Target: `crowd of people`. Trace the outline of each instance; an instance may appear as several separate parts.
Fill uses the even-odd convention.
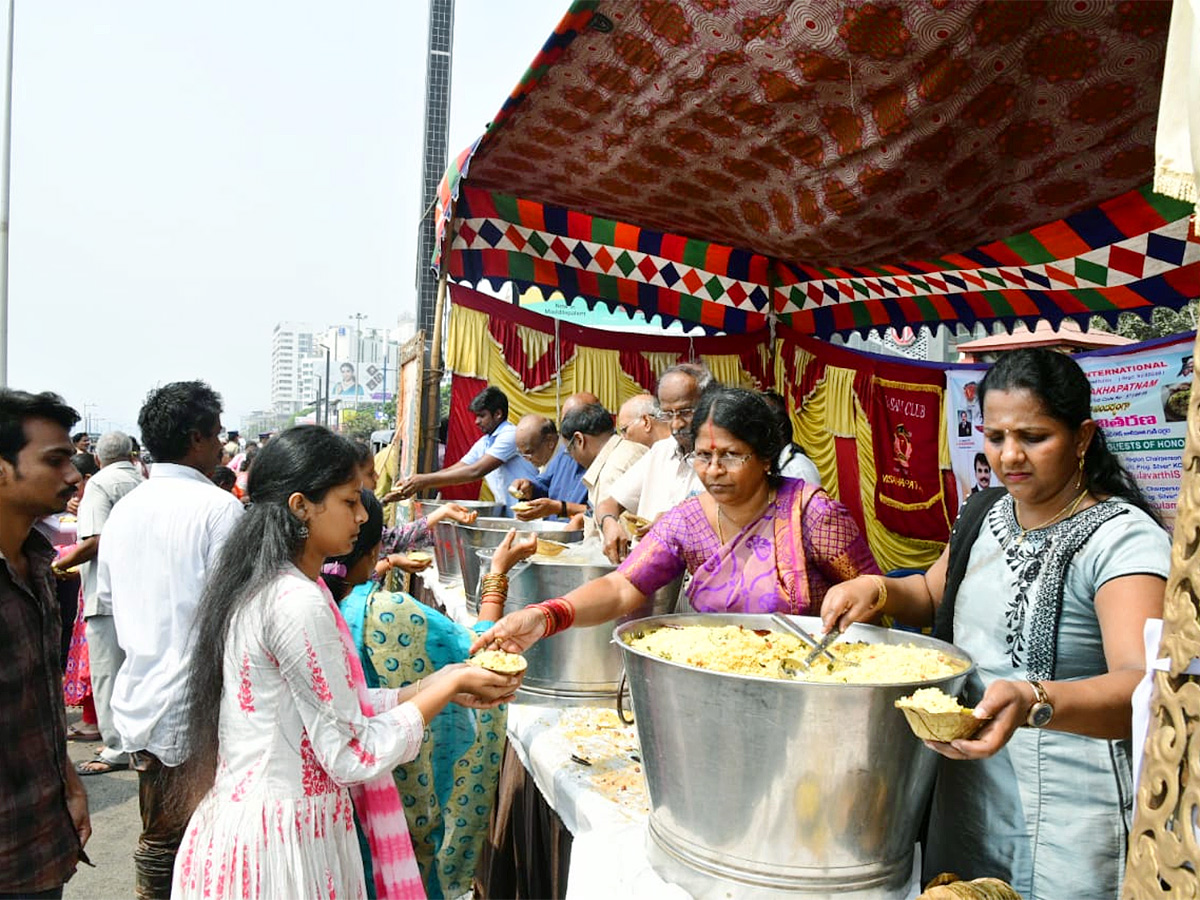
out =
[[[944,554],[926,573],[894,577],[882,574],[851,512],[823,489],[816,468],[797,445],[783,397],[719,385],[700,364],[678,364],[661,373],[655,394],[633,396],[612,413],[590,392],[566,397],[557,420],[531,413],[511,423],[508,397],[489,386],[469,404],[481,437],[462,458],[440,469],[377,485],[372,450],[316,426],[297,426],[260,443],[242,443],[223,429],[221,398],[204,382],[173,382],[148,394],[137,421],[151,466],[127,434],[70,434],[79,416],[56,395],[0,390],[0,628],[8,658],[0,670],[0,717],[12,738],[0,750],[0,896],[58,896],[81,860],[90,832],[84,777],[135,768],[142,828],[133,859],[138,897],[451,897],[468,892],[486,836],[504,748],[505,710],[521,679],[463,663],[483,647],[520,652],[566,628],[608,622],[642,607],[650,594],[686,574],[680,607],[699,612],[820,614],[830,630],[888,617],[958,644],[976,661],[966,698],[988,721],[974,739],[929,745],[942,756],[925,845],[926,870],[1005,878],[1027,897],[1117,896],[1131,814],[1130,697],[1143,669],[1142,623],[1161,612],[1170,553],[1167,533],[1091,417],[1089,382],[1069,356],[1033,349],[1007,354],[979,384],[985,446],[977,489],[968,496]],[[537,545],[512,531],[496,551],[482,583],[479,621],[468,629],[408,594],[384,589],[390,571],[419,572],[430,563],[408,553],[428,545],[437,520],[472,521],[472,512],[451,502],[412,522],[386,526],[384,505],[479,479],[517,521],[551,518],[595,541],[616,569],[570,593],[503,615],[508,570]],[[71,766],[66,740],[97,740],[96,757]],[[83,719],[67,732],[63,704],[84,706]]]

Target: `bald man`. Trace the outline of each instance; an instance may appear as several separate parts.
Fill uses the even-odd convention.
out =
[[[620,408],[616,422],[618,434],[623,438],[649,448],[656,442],[671,436],[671,427],[669,423],[658,420],[655,416],[657,412],[657,403],[655,397],[647,392],[630,398]]]
[[[671,367],[660,375],[657,388],[658,412],[656,417],[671,428],[671,437],[659,441],[611,486],[609,496],[599,501],[594,512],[596,523],[603,535],[605,555],[616,564],[628,553],[629,535],[619,520],[619,514],[627,510],[651,522],[664,512],[691,496],[703,493],[704,487],[685,457],[694,448],[691,430],[693,413],[702,393],[715,382],[706,367],[685,362]]]
[[[594,393],[583,391],[568,396],[562,405],[561,412],[561,416],[564,420],[570,413],[591,405],[600,404],[600,400]]]
[[[528,479],[518,479],[512,483],[512,491],[529,505],[513,509],[516,517],[526,521],[543,518],[565,520],[586,510],[587,489],[582,480],[585,469],[568,453],[560,440],[555,424],[544,416],[529,413],[517,422],[515,437],[517,450],[524,459],[542,471]]]

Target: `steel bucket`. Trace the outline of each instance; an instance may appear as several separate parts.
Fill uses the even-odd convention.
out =
[[[480,561],[475,551],[481,549],[493,549],[501,543],[509,530],[514,528],[520,533],[536,532],[539,537],[564,543],[581,542],[583,535],[583,530],[565,531],[566,523],[537,520],[526,522],[511,518],[485,517],[481,515],[471,526],[454,523],[454,532],[456,560],[461,573],[469,611],[477,615],[480,603],[479,582],[481,571]]]
[[[906,896],[920,822],[932,787],[937,757],[913,735],[893,701],[919,687],[936,686],[957,695],[971,670],[935,681],[881,685],[820,684],[718,673],[664,660],[628,646],[625,639],[661,624],[740,625],[747,628],[777,630],[767,615],[695,614],[656,617],[617,626],[613,638],[623,651],[651,803],[647,847],[652,864],[661,875],[699,898],[819,897],[897,900]],[[972,663],[958,648],[922,635],[854,624],[844,639],[933,647]],[[817,617],[794,617],[802,626],[819,633],[822,624]]]
[[[462,580],[461,568],[458,560],[453,520],[445,520],[436,524],[433,529],[433,547],[439,583],[448,584]],[[446,503],[452,502],[476,511],[482,517],[501,516],[505,509],[505,504],[488,501],[464,501],[416,500],[414,508],[414,516],[419,517],[425,516]]]
[[[612,624],[606,624],[588,627],[573,627],[548,639],[539,641],[524,653],[528,666],[518,695],[523,701],[551,705],[588,705],[592,703],[611,705],[615,701],[623,672],[621,652],[612,640]],[[534,561],[511,577],[504,613],[508,614],[545,599],[560,597],[593,580],[613,572],[616,567],[609,564],[558,563]],[[619,621],[623,623],[673,610],[680,592],[682,577],[655,592],[640,609]]]

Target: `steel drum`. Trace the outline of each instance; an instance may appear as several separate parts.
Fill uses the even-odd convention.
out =
[[[528,665],[518,696],[522,701],[551,705],[610,705],[615,702],[623,670],[621,652],[612,640],[612,624],[606,623],[598,626],[571,628],[548,639],[539,641],[525,652]],[[511,575],[504,614],[510,613],[542,600],[561,596],[616,569],[610,564],[535,561]],[[679,595],[682,579],[677,579],[649,597],[645,606],[619,621],[623,622],[672,611]]]
[[[481,572],[480,561],[475,551],[481,549],[493,549],[501,543],[509,530],[515,528],[520,533],[536,532],[540,538],[566,543],[582,541],[583,530],[565,531],[566,523],[540,520],[526,522],[513,518],[485,517],[481,515],[471,526],[454,523],[455,554],[467,599],[467,607],[470,612],[478,614],[480,602],[479,583]]]
[[[462,580],[461,570],[457,556],[456,543],[453,520],[443,520],[435,525],[433,529],[434,554],[439,583],[448,584]],[[506,504],[487,501],[463,501],[417,500],[414,507],[414,515],[418,517],[427,516],[433,511],[446,503],[453,502],[475,511],[482,517],[502,516]]]
[[[698,898],[820,897],[898,900],[906,895],[921,818],[932,787],[937,757],[913,735],[893,701],[919,687],[938,686],[951,695],[959,693],[971,669],[934,681],[880,685],[821,684],[718,673],[671,662],[630,647],[624,638],[663,624],[735,625],[773,630],[769,615],[694,614],[656,617],[617,626],[613,635],[624,654],[651,803],[647,845],[654,869]],[[929,637],[855,624],[843,639],[933,647],[974,665],[962,650]],[[802,626],[819,633],[822,624],[817,617],[794,617]]]

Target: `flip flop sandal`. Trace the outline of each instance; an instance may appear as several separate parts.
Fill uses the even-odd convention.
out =
[[[77,725],[72,725],[67,730],[67,739],[71,741],[89,742],[102,740],[99,730],[92,732],[79,729]]]
[[[81,776],[89,776],[126,770],[130,767],[128,762],[109,762],[97,756],[95,758],[77,763],[74,770]]]

